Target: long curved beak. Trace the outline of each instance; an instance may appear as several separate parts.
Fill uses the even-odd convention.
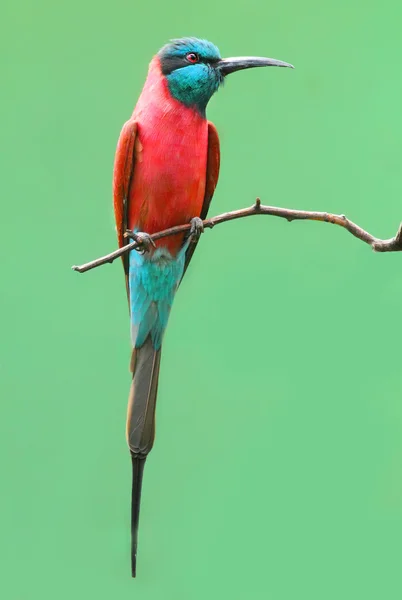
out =
[[[271,66],[295,68],[292,64],[271,58],[257,57],[229,57],[231,58],[222,59],[218,62],[217,66],[224,77],[225,76],[239,70],[257,67],[266,67]]]

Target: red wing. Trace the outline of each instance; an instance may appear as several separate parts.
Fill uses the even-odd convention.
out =
[[[200,216],[205,221],[212,198],[218,181],[220,165],[220,145],[218,133],[214,125],[210,122],[208,122],[208,151],[206,177],[206,185],[203,205]],[[197,244],[191,243],[186,253],[186,258],[183,276],[191,259]]]
[[[207,162],[206,185],[204,201],[201,214],[202,220],[206,219],[210,204],[218,181],[220,165],[220,144],[217,130],[211,122],[208,122],[208,153]]]
[[[117,145],[115,157],[113,179],[113,187],[114,209],[119,247],[125,245],[126,241],[123,236],[127,226],[127,206],[130,186],[134,170],[135,162],[135,157],[134,150],[137,131],[137,123],[133,120],[128,120],[123,127]]]

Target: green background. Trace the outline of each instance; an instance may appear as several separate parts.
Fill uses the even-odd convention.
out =
[[[401,221],[402,85],[401,1],[364,4],[360,1],[218,2],[186,3],[71,0],[66,2],[8,0],[3,6],[2,31],[1,222],[2,265],[1,320],[1,595],[8,600],[88,599],[185,600],[401,599],[402,592],[402,407],[401,338],[402,256],[378,254],[339,228],[319,223],[289,223],[269,217],[229,223],[205,234],[175,302],[164,346],[157,419],[157,440],[145,472],[137,581],[130,578],[129,553],[130,462],[124,436],[130,347],[127,308],[122,270],[119,262],[79,276],[71,267],[116,248],[111,201],[111,179],[116,140],[140,93],[150,58],[171,36],[195,35],[215,41],[223,55],[268,55],[294,63],[297,70],[261,69],[233,75],[210,104],[208,116],[219,128],[222,148],[221,176],[210,215],[250,205],[258,194],[266,204],[345,213],[377,236],[391,237]]]

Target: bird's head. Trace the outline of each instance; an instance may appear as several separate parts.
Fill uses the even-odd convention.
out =
[[[200,112],[204,113],[209,100],[223,82],[227,75],[236,71],[256,67],[270,66],[287,67],[294,68],[291,64],[271,58],[253,57],[237,57],[222,59],[218,48],[209,41],[195,38],[182,38],[184,39],[173,40],[162,48],[158,54],[160,61],[162,73],[167,79],[169,90],[172,96],[187,106],[195,106]]]

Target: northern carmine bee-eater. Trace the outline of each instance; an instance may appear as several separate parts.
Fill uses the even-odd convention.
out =
[[[123,258],[129,303],[133,352],[131,362],[132,382],[129,396],[126,433],[132,460],[132,499],[131,520],[132,549],[131,554],[132,576],[135,577],[140,500],[143,471],[146,458],[153,446],[155,429],[155,413],[162,340],[175,294],[192,256],[218,180],[220,155],[218,134],[213,124],[206,119],[206,107],[211,97],[223,83],[227,75],[240,70],[263,66],[293,67],[288,63],[269,58],[249,57],[221,58],[218,48],[208,41],[194,38],[177,39],[163,47],[151,61],[145,85],[131,117],[123,126],[116,150],[113,185],[114,206],[119,245],[126,244],[125,231],[132,230],[141,244],[141,251],[133,250]],[[191,222],[190,235],[181,234],[161,239],[154,244],[149,235],[186,222]]]

